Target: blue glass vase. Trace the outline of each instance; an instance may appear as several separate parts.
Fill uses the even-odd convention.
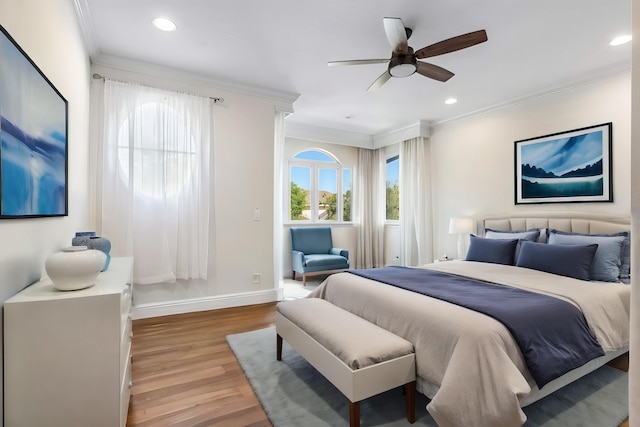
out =
[[[110,258],[111,242],[107,238],[98,236],[90,236],[87,242],[87,247],[90,249],[94,249],[102,251],[106,256],[106,260],[104,265],[101,271],[105,271],[108,267],[110,262]]]
[[[102,251],[106,256],[106,260],[103,267],[101,271],[107,270],[110,262],[110,257],[111,243],[106,237],[96,236],[96,232],[78,232],[72,240],[72,246],[87,246],[88,249],[93,249]]]

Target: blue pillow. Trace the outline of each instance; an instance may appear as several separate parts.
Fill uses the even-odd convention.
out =
[[[532,241],[537,241],[540,235],[540,229],[537,228],[524,231],[503,231],[488,229],[486,229],[485,234],[485,238],[500,239],[516,239]]]
[[[541,243],[527,241],[523,241],[521,245],[519,255],[515,266],[528,268],[587,281],[590,280],[591,268],[598,244],[586,245],[552,245]]]
[[[519,239],[515,252],[515,259],[517,260],[519,252],[520,241],[524,240],[533,241],[538,241],[540,234],[540,229],[537,228],[524,231],[501,231],[489,229],[486,229],[485,233],[485,237],[491,239]]]
[[[623,283],[630,284],[630,264],[631,260],[630,253],[631,244],[630,237],[630,232],[625,231],[621,232],[606,234],[591,234],[573,233],[565,232],[553,229],[549,229],[549,233],[553,232],[557,234],[585,236],[600,236],[605,237],[620,236],[624,237],[621,253],[621,257],[620,274],[619,278]]]
[[[555,230],[550,230],[548,240],[549,245],[578,245],[597,244],[598,248],[595,255],[591,272],[591,280],[615,282],[620,280],[620,268],[622,264],[621,257],[625,236],[621,235],[615,236],[590,235],[576,234],[560,233]]]
[[[472,261],[510,265],[514,265],[516,247],[519,241],[518,239],[490,239],[478,237],[474,235],[470,235],[470,243],[466,259],[468,261]]]

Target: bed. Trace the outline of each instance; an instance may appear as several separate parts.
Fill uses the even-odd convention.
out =
[[[521,426],[527,418],[521,409],[628,351],[630,287],[628,283],[630,240],[628,219],[602,217],[594,218],[580,217],[575,216],[487,218],[478,222],[478,237],[471,243],[467,260],[456,260],[430,264],[420,267],[431,275],[461,276],[466,280],[502,285],[535,298],[551,298],[581,312],[591,336],[597,340],[602,352],[557,377],[548,377],[539,388],[540,377],[531,375],[529,350],[522,351],[510,328],[494,317],[436,297],[421,294],[349,272],[339,273],[328,277],[310,296],[322,298],[410,341],[415,347],[418,390],[431,399],[427,409],[440,427],[468,427]],[[568,261],[585,264],[584,258],[576,258],[575,252],[587,252],[589,275],[612,266],[604,251],[613,240],[620,251],[616,264],[618,277],[605,281],[582,277],[584,265],[576,277],[565,271],[573,268]],[[483,244],[507,245],[514,251],[512,265],[493,262],[482,258],[490,252]],[[571,251],[571,256],[552,254],[553,260],[545,260],[546,255],[538,250]],[[545,317],[528,314],[532,319]]]

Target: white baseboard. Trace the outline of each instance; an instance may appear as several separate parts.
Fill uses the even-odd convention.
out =
[[[283,300],[283,293],[282,288],[275,289],[260,291],[207,297],[140,305],[134,305],[131,310],[131,316],[132,320],[195,312],[266,303]]]

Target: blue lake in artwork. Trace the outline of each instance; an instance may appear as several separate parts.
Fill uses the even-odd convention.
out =
[[[25,216],[62,215],[66,214],[66,191],[65,187],[66,177],[65,136],[55,131],[37,136],[28,134],[7,120],[2,116],[0,123],[1,151],[1,161],[0,165],[2,188],[1,204],[2,208],[1,212],[2,216]]]
[[[603,194],[604,182],[604,177],[602,175],[593,177],[577,178],[573,179],[569,178],[542,178],[535,179],[523,177],[522,182],[522,190],[523,198],[537,198],[587,196],[595,196]]]

